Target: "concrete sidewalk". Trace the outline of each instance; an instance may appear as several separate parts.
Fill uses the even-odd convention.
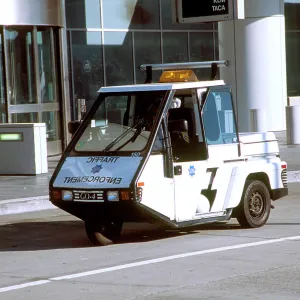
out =
[[[49,180],[52,175],[60,157],[56,156],[57,157],[48,157],[48,164],[49,172],[48,174],[33,176],[0,176],[0,215],[40,210],[44,209],[55,208],[48,200],[48,186]],[[290,146],[286,144],[286,133],[284,131],[275,133],[278,139],[280,147],[280,152],[282,160],[286,161],[288,165],[288,182],[300,182],[300,145],[294,145]]]
[[[48,191],[48,187],[49,181],[60,158],[60,156],[53,157],[48,157],[48,174],[45,174],[33,176],[0,176],[0,215],[2,215],[47,209],[56,208],[49,202]]]

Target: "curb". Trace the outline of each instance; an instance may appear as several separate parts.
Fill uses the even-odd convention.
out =
[[[39,197],[22,198],[18,199],[14,199],[4,200],[0,201],[0,215],[4,215],[24,213],[52,209],[57,209],[57,207],[52,204],[49,200],[49,196],[37,196]],[[289,171],[287,175],[288,183],[293,183],[300,182],[300,171]]]
[[[24,198],[16,199],[12,199],[0,201],[0,215],[18,214],[28,212],[38,211],[50,209],[54,209],[56,208],[49,200],[49,196],[40,196],[36,197]]]

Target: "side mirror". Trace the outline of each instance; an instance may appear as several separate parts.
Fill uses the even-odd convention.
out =
[[[170,133],[175,132],[187,132],[188,130],[188,122],[185,120],[182,119],[178,120],[172,120],[168,122],[168,129]]]
[[[68,124],[68,131],[71,135],[75,135],[74,134],[77,130],[79,127],[81,123],[80,121],[70,121]]]

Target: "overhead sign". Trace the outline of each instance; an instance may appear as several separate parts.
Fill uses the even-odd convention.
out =
[[[222,21],[232,20],[236,18],[240,19],[245,17],[241,13],[244,8],[244,0],[203,0],[199,1],[187,0],[174,0],[173,5],[173,17],[175,17],[177,23],[204,23]]]
[[[228,15],[229,13],[229,0],[214,0],[197,2],[197,5],[194,1],[184,0],[186,1],[181,1],[182,3],[182,17],[186,19],[187,18],[200,17],[213,16],[224,15]]]

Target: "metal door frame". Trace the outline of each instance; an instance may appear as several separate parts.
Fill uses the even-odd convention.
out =
[[[11,95],[9,92],[11,86],[10,81],[10,72],[8,60],[9,54],[8,52],[7,41],[5,37],[5,26],[1,26],[1,30],[3,47],[3,60],[5,77],[6,109],[6,119],[7,123],[11,123],[12,119],[12,114],[19,113],[37,113],[38,117],[38,122],[42,123],[42,112],[54,112],[58,113],[58,120],[54,119],[60,123],[56,125],[59,127],[59,139],[55,141],[47,141],[48,155],[61,154],[66,144],[65,135],[67,122],[65,118],[68,118],[68,113],[64,113],[65,109],[67,109],[66,104],[65,92],[66,88],[66,82],[64,74],[64,62],[63,58],[64,54],[64,48],[62,41],[63,29],[58,27],[51,26],[7,26],[7,27],[16,29],[29,28],[32,35],[33,51],[33,62],[34,80],[36,84],[36,88],[34,92],[38,103],[30,104],[11,104]],[[50,43],[52,66],[52,75],[53,81],[58,83],[54,85],[54,98],[59,100],[57,102],[49,103],[43,103],[39,92],[40,88],[38,49],[37,33],[41,27],[50,29]]]

